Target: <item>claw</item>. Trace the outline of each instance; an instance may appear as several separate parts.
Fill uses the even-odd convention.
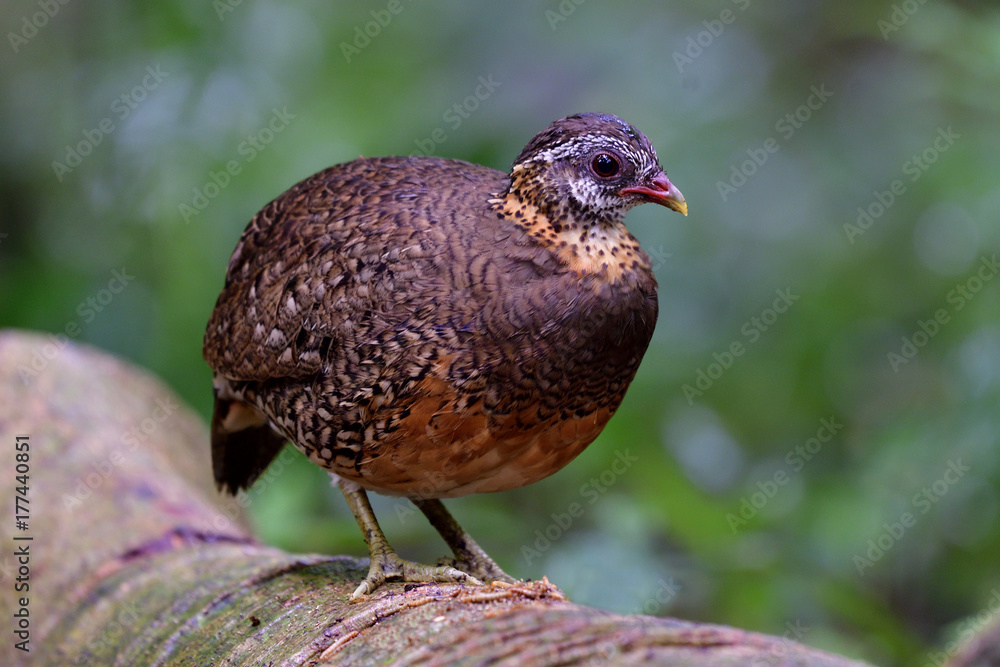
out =
[[[440,500],[432,499],[413,499],[414,502],[444,539],[455,555],[455,559],[442,559],[456,568],[486,582],[500,581],[508,583],[512,583],[516,581],[502,570],[496,563],[472,538],[457,522],[447,510]]]
[[[454,567],[448,566],[430,566],[403,559],[391,551],[384,551],[373,556],[368,575],[351,595],[351,602],[373,592],[388,580],[399,579],[406,582],[424,582],[457,583],[472,585],[483,585],[480,580]]]
[[[456,549],[456,554],[460,556],[457,567],[450,565],[429,566],[400,558],[388,543],[378,524],[364,490],[354,484],[340,480],[338,483],[361,528],[368,546],[371,564],[367,575],[351,596],[351,601],[355,601],[373,592],[388,580],[401,580],[407,582],[429,582],[458,583],[480,586],[483,582],[476,575],[489,580],[499,579],[511,580],[469,537],[464,549]],[[442,504],[439,509],[453,522]],[[469,572],[465,571],[465,564],[469,564]]]

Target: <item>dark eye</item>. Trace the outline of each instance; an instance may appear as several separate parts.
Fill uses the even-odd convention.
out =
[[[620,165],[618,160],[613,156],[607,153],[599,153],[593,159],[591,165],[593,170],[596,175],[602,178],[609,178],[618,174],[620,170]]]

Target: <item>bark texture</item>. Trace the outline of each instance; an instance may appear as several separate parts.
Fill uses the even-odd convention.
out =
[[[390,584],[358,604],[346,602],[368,564],[350,557],[289,554],[256,542],[228,501],[213,489],[207,430],[201,420],[161,383],[142,370],[99,351],[47,335],[0,331],[0,488],[3,592],[0,609],[5,626],[0,664],[63,665],[472,665],[555,665],[602,664],[847,666],[860,664],[781,639],[731,628],[645,616],[622,616],[572,604],[546,580],[511,587]],[[29,436],[28,530],[16,530],[14,447],[17,436]],[[30,654],[16,649],[9,630],[21,596],[28,597]],[[11,595],[19,568],[12,545],[29,545],[30,590]]]

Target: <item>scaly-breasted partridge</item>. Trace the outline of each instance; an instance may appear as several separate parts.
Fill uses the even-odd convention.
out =
[[[686,201],[668,179],[647,136],[613,115],[588,113],[560,119],[529,141],[507,174],[465,162],[427,157],[363,158],[326,169],[292,187],[257,214],[243,233],[229,264],[224,287],[208,325],[202,353],[214,372],[215,407],[211,433],[214,476],[229,493],[251,486],[287,441],[335,477],[363,532],[372,562],[353,598],[372,592],[385,580],[469,582],[511,580],[453,519],[438,499],[521,487],[557,472],[596,438],[618,407],[648,345],[657,317],[656,283],[649,259],[621,222],[628,209],[652,201],[687,215]],[[368,490],[412,499],[455,552],[454,566],[425,566],[401,559],[387,543],[365,494]]]

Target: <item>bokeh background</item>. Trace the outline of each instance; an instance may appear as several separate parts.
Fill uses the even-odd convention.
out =
[[[189,0],[151,3],[2,3],[0,82],[0,324],[59,333],[124,356],[158,374],[207,418],[211,410],[210,372],[199,356],[202,334],[238,235],[255,212],[290,185],[324,167],[362,155],[426,153],[506,168],[531,136],[557,117],[586,110],[615,112],[647,133],[691,208],[689,219],[647,205],[630,213],[627,223],[653,258],[660,287],[660,316],[654,340],[621,410],[601,437],[566,470],[527,489],[450,501],[453,512],[510,574],[550,578],[577,601],[620,612],[643,612],[743,626],[885,665],[937,665],[948,642],[966,638],[1000,605],[1000,322],[1000,229],[1000,14],[993,3],[943,0],[857,3],[736,0],[619,3],[573,0],[522,3],[388,2],[350,3]],[[264,539],[287,549],[363,555],[364,545],[346,505],[322,472],[297,456],[295,463],[249,494],[249,517]],[[378,499],[375,508],[395,547],[406,556],[434,560],[445,548],[426,522],[393,499]],[[116,270],[131,276],[117,293],[108,288]]]

